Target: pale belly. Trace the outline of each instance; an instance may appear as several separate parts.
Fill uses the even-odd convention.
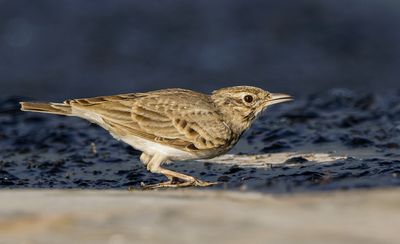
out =
[[[191,153],[186,151],[181,150],[161,144],[150,141],[136,136],[126,136],[119,139],[130,145],[134,148],[143,152],[149,155],[159,154],[163,155],[170,160],[174,161],[178,161],[203,158],[202,157]]]

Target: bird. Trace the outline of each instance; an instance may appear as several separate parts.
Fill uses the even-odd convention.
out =
[[[203,93],[181,88],[171,88],[152,91],[67,100],[61,103],[45,102],[20,102],[22,112],[26,111],[80,117],[98,125],[107,130],[115,139],[123,141],[141,152],[140,159],[149,172],[165,175],[168,181],[141,186],[146,189],[153,189],[170,187],[209,186],[217,184],[219,182],[209,182],[181,173],[163,167],[163,163],[213,158],[226,153],[237,143],[241,136],[264,110],[271,105],[293,100],[292,96],[280,93],[272,93],[253,86],[235,86],[217,89],[210,94]]]

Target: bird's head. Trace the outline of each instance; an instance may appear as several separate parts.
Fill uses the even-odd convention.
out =
[[[226,123],[234,130],[240,134],[250,127],[251,124],[258,115],[270,105],[293,100],[291,96],[284,94],[276,93],[272,93],[256,87],[248,86],[236,86],[234,87],[229,87],[216,90],[212,93],[211,98],[217,107],[226,119]]]

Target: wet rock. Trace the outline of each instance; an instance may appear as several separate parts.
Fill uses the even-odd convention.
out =
[[[284,117],[288,119],[290,121],[294,123],[304,123],[309,121],[310,120],[315,119],[319,117],[319,114],[315,112],[310,111],[306,111],[298,110],[299,111],[295,111],[288,113],[284,114]]]
[[[288,149],[292,148],[291,147],[289,144],[283,141],[278,141],[269,146],[264,147],[261,151],[261,152],[266,153],[277,152],[282,151]]]
[[[360,124],[362,122],[366,121],[366,119],[365,118],[357,117],[353,115],[350,115],[342,119],[339,125],[340,127],[345,128],[351,127]]]
[[[334,140],[329,138],[330,137],[319,135],[317,135],[315,139],[314,138],[312,142],[313,144],[326,143],[331,142]]]
[[[373,94],[369,94],[356,100],[354,106],[359,109],[363,110],[367,110],[371,109],[374,104],[376,100],[375,96]]]
[[[220,182],[229,182],[231,179],[231,177],[225,175],[223,176],[218,177],[217,181]]]
[[[80,165],[85,166],[87,166],[93,164],[93,163],[86,160],[84,156],[78,154],[74,154],[72,155],[67,158],[68,160],[68,161],[72,162],[77,165],[80,166]]]
[[[4,170],[0,170],[0,186],[9,186],[16,185],[19,178]]]
[[[145,178],[145,174],[138,172],[131,170],[133,171],[131,171],[126,175],[126,179],[131,180],[138,180],[143,179],[144,176]]]
[[[368,164],[364,163],[354,163],[350,166],[348,166],[344,169],[353,170],[359,170],[368,169],[370,168]]]
[[[392,142],[387,143],[378,145],[376,146],[380,148],[393,149],[399,149],[400,147],[400,145],[398,143]]]
[[[130,172],[132,171],[129,170],[120,170],[115,173],[115,174],[120,176],[121,175],[126,175]]]
[[[245,170],[237,165],[234,165],[230,167],[229,170],[223,173],[223,174],[227,175],[225,174],[233,174],[243,170]]]
[[[104,160],[102,161],[109,163],[117,163],[122,162],[122,159],[120,158],[110,157],[112,158],[106,157],[105,157],[101,159]]]
[[[139,156],[141,155],[141,151],[136,150],[132,147],[130,146],[126,146],[125,148],[127,153],[131,155]]]
[[[90,185],[88,181],[87,180],[79,179],[80,180],[75,180],[73,183],[77,185],[79,187],[88,187]],[[99,182],[98,182],[96,183],[101,183]]]
[[[309,159],[307,159],[303,157],[292,157],[288,159],[283,163],[288,164],[301,164],[309,161],[307,160]]]
[[[400,170],[394,170],[391,174],[393,178],[399,178],[400,176]]]
[[[363,171],[360,173],[355,174],[355,177],[361,177],[369,175],[371,172],[367,170],[365,171]]]
[[[353,173],[346,171],[348,172],[341,172],[334,176],[335,179],[344,179],[354,177]]]
[[[254,139],[256,139],[260,134],[261,136],[262,132],[261,130],[253,130],[246,138],[249,143],[252,143]]]
[[[47,139],[50,143],[54,143],[67,144],[73,143],[73,141],[71,135],[66,133],[61,132],[59,133],[53,132],[51,133],[50,133],[48,138]]]
[[[0,100],[0,114],[12,114],[21,113],[20,108],[19,102],[27,98],[21,97],[7,97],[9,98],[1,99]]]
[[[41,116],[37,115],[39,116],[30,116],[23,119],[24,123],[42,123],[46,120],[45,116]]]
[[[261,140],[264,142],[270,142],[279,139],[281,139],[294,136],[298,134],[294,131],[289,129],[278,129],[276,130],[270,131],[263,136],[265,137]]]
[[[365,147],[374,145],[374,142],[366,138],[360,137],[352,137],[354,138],[350,138],[346,143],[348,146],[355,147]]]

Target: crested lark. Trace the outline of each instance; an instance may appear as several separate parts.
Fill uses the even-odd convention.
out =
[[[99,125],[110,132],[113,137],[126,143],[138,150],[142,151],[140,158],[150,172],[164,174],[170,181],[148,186],[146,188],[189,186],[208,186],[216,183],[202,181],[194,177],[173,171],[162,167],[163,162],[213,158],[225,153],[235,145],[244,131],[248,129],[258,114],[270,105],[292,100],[291,96],[283,94],[270,93],[259,88],[248,86],[238,86],[219,89],[208,95],[184,89],[167,89],[143,93],[135,93],[79,99],[68,100],[61,103],[39,103],[21,102],[21,111],[29,111],[81,117]]]

